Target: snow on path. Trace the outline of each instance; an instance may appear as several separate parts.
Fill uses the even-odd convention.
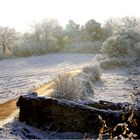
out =
[[[127,81],[129,77],[129,74],[127,73],[127,69],[115,69],[117,70],[112,70],[104,71],[102,74],[102,81],[98,83],[96,83],[95,88],[95,92],[94,99],[97,100],[105,100],[115,102],[128,102],[132,103],[133,102],[131,97],[132,93],[132,87],[129,86],[131,85],[129,85],[124,81]]]
[[[35,56],[26,58],[22,58],[7,60],[0,61],[0,103],[1,103],[16,97],[31,90],[37,86],[41,85],[45,83],[46,83],[57,75],[65,71],[68,71],[77,68],[82,67],[89,64],[93,61],[95,55],[91,54],[48,54],[50,55],[39,56]]]

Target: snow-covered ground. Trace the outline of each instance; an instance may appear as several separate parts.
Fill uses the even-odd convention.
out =
[[[127,70],[127,69],[123,68],[125,69],[118,69],[103,71],[102,74],[102,81],[95,84],[95,88],[94,90],[95,92],[94,99],[101,100],[105,100],[115,102],[130,102],[131,104],[132,100],[131,96],[132,94],[132,87],[125,82],[126,81],[127,81],[129,76]]]
[[[0,128],[0,139],[10,139],[14,140],[15,139],[19,140],[26,139],[83,139],[85,134],[84,133],[76,132],[61,132],[53,131],[55,132],[45,131],[41,131],[40,129],[34,128],[31,126],[29,126],[23,123],[21,123],[15,120],[16,121],[7,124],[2,128]],[[97,139],[98,138],[98,134],[96,134],[86,133],[86,137],[90,138],[94,139],[93,138]]]
[[[0,62],[0,101],[2,102],[10,99],[20,95],[20,94],[25,93],[37,86],[41,85],[48,82],[50,80],[60,73],[62,73],[65,71],[69,71],[73,69],[85,66],[94,63],[94,55],[74,54],[55,54],[51,55],[33,57],[9,60],[5,60]],[[133,88],[125,81],[129,80],[129,76],[128,69],[118,69],[114,70],[102,71],[102,81],[96,83],[94,89],[95,93],[94,100],[104,100],[118,102],[132,102],[131,96]],[[85,134],[77,133],[63,133],[43,132],[40,130],[31,127],[17,121],[17,120],[11,122],[0,128],[0,139],[21,139],[32,138],[41,139],[46,138],[44,139],[57,138],[59,139],[64,138],[83,138]]]
[[[65,71],[69,71],[69,70],[77,68],[82,67],[89,64],[93,61],[95,55],[91,54],[86,55],[84,54],[48,54],[50,55],[38,56],[31,57],[25,58],[20,58],[0,61],[0,103],[4,102],[12,98],[14,98],[22,94],[26,93],[34,88],[47,82],[52,79],[57,75]]]

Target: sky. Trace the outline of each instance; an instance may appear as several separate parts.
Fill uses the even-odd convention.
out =
[[[140,0],[0,0],[0,26],[7,26],[15,28],[16,30],[21,32],[25,32],[29,30],[31,25],[35,22],[38,22],[46,18],[53,18],[58,19],[58,20],[62,26],[65,26],[68,21],[68,20],[72,19],[77,23],[82,25],[86,22],[91,19],[94,19],[99,22],[103,23],[108,19],[111,17],[116,17],[133,16],[140,17]]]

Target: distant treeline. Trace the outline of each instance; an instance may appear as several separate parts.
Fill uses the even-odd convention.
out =
[[[103,24],[100,23],[93,19],[87,21],[84,25],[80,25],[76,23],[72,20],[69,21],[65,28],[62,27],[56,19],[45,19],[32,25],[29,31],[23,34],[18,32],[14,28],[4,27],[0,26],[0,58],[15,57],[24,57],[34,55],[39,55],[48,53],[61,52],[85,53],[99,53],[103,52],[108,54],[110,57],[118,55],[125,55],[127,52],[124,46],[128,46],[133,47],[140,51],[138,43],[140,42],[140,18],[132,17],[125,17],[123,18],[112,18],[107,21]],[[111,47],[116,45],[118,47]],[[118,49],[121,48],[121,50]]]

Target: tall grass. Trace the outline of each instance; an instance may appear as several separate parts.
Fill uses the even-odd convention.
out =
[[[54,91],[52,94],[52,97],[63,99],[73,100],[74,99],[79,100],[84,98],[83,95],[83,88],[81,83],[82,82],[78,80],[78,78],[73,76],[69,73],[64,73],[66,74],[60,75],[54,80],[54,83],[52,87],[53,87]]]
[[[94,89],[93,91],[94,86],[94,82],[98,80],[101,80],[101,73],[99,67],[95,66],[89,66],[91,67],[87,67],[83,68],[82,72],[74,74],[70,73],[66,73],[62,75],[60,75],[55,79],[52,87],[54,90],[51,95],[52,97],[57,98],[71,100],[86,100],[90,97],[93,98],[94,94]]]
[[[101,80],[101,73],[100,66],[98,65],[94,65],[92,66],[84,67],[82,71],[82,72],[86,74],[92,82],[98,81]]]

